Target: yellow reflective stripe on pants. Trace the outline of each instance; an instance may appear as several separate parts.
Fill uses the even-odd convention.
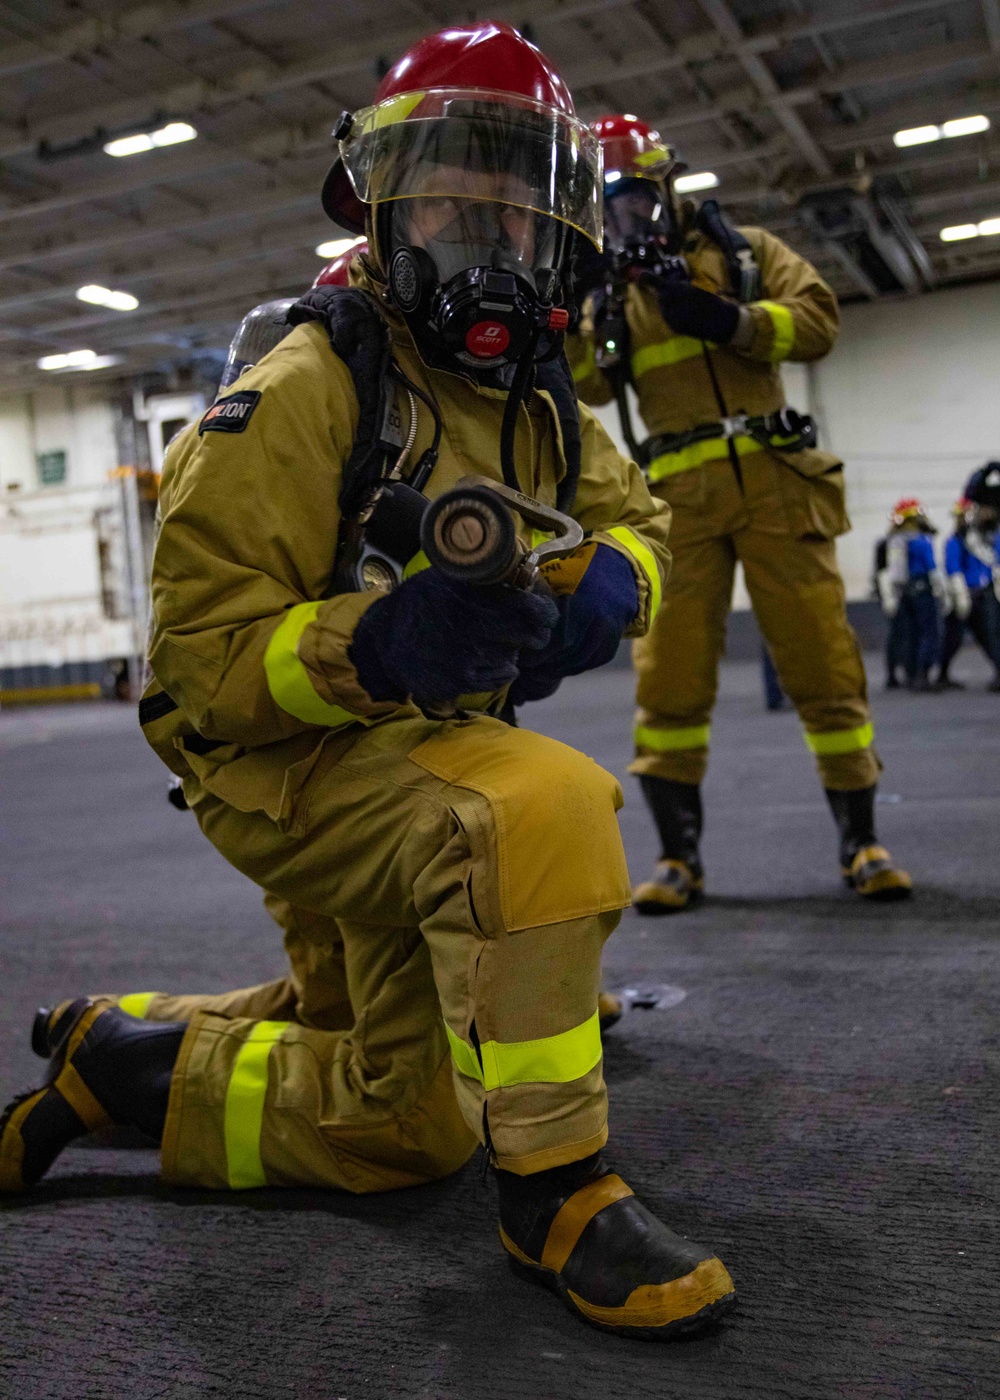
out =
[[[596,358],[593,344],[588,340],[585,345],[584,359],[572,368],[572,379],[577,383],[587,379],[596,368]]]
[[[706,725],[669,729],[644,726],[636,726],[634,733],[635,742],[639,747],[665,752],[675,750],[708,748],[711,727]]]
[[[126,994],[118,999],[118,1008],[124,1012],[139,1019],[144,1018],[149,1005],[157,993],[152,992]]]
[[[727,438],[716,437],[692,444],[675,452],[662,454],[652,459],[647,470],[647,479],[654,483],[714,459],[725,459],[728,455]],[[739,457],[763,450],[760,444],[750,437],[737,436],[731,439]]]
[[[672,365],[701,354],[705,345],[714,349],[713,343],[685,336],[675,335],[668,340],[643,347],[632,354],[631,363],[633,379],[637,379],[643,374],[654,368]]]
[[[774,339],[769,357],[773,363],[786,359],[793,349],[795,334],[794,319],[787,307],[779,303],[765,300],[755,304],[766,311],[772,322],[774,330]]]
[[[632,530],[624,526],[614,526],[607,533],[626,549],[638,564],[647,578],[650,589],[650,624],[656,616],[660,608],[662,596],[662,588],[659,570],[655,558],[649,548]]]
[[[870,722],[855,729],[826,732],[812,732],[804,731],[803,737],[808,748],[816,755],[832,755],[849,753],[869,747],[873,741],[873,727]]]
[[[264,666],[269,691],[277,704],[288,713],[306,722],[333,727],[359,722],[359,717],[338,706],[328,704],[317,694],[297,653],[298,643],[307,626],[315,620],[321,603],[315,600],[290,608],[272,636],[265,653]]]
[[[540,1083],[566,1083],[583,1077],[600,1061],[602,1054],[598,1011],[588,1020],[566,1032],[530,1041],[508,1043],[489,1041],[480,1044],[481,1066],[474,1048],[455,1034],[446,1022],[446,1030],[454,1062],[460,1073],[481,1083],[487,1091],[519,1084]]]
[[[290,1022],[262,1021],[254,1025],[248,1038],[239,1049],[227,1088],[224,1113],[224,1133],[229,1186],[233,1189],[247,1189],[267,1184],[260,1153],[260,1139],[268,1080],[268,1061],[272,1045],[277,1042],[288,1028]]]

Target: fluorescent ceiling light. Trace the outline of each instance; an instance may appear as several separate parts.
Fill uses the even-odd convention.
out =
[[[990,119],[984,115],[976,115],[959,119],[955,119],[944,122],[941,128],[943,136],[949,138],[984,132],[990,128]]]
[[[86,285],[78,289],[76,293],[77,298],[83,301],[119,311],[130,311],[136,309],[139,303],[137,298],[126,292],[108,289],[97,285]]]
[[[941,137],[940,128],[936,125],[927,125],[919,127],[898,131],[893,135],[893,142],[898,147],[905,147],[938,141]]]
[[[1000,217],[995,217],[982,221],[978,225],[978,233],[982,236],[991,236],[1000,234]]]
[[[335,259],[364,241],[364,237],[338,239],[322,243],[315,248],[316,255],[327,260]]]
[[[149,133],[139,133],[113,140],[105,144],[103,148],[106,153],[112,156],[121,157],[148,151],[162,146],[167,146],[194,139],[198,134],[196,128],[185,122],[173,122]]]
[[[617,170],[604,171],[604,182],[606,185],[618,181],[621,177],[621,172]]]
[[[947,242],[963,240],[978,237],[981,229],[975,224],[964,224],[941,229],[939,235],[940,239]]]
[[[151,140],[154,146],[159,147],[185,142],[197,138],[197,130],[188,123],[179,121],[167,124],[163,127],[151,133]]]
[[[894,144],[898,147],[907,147],[936,141],[943,138],[953,138],[983,132],[990,129],[990,119],[984,115],[976,115],[962,118],[949,120],[940,125],[926,125],[896,132],[893,137]]]
[[[675,190],[679,193],[693,192],[717,187],[720,183],[718,177],[710,171],[682,175],[675,179],[674,184]]]
[[[100,369],[120,363],[120,357],[113,355],[99,355],[90,348],[42,356],[37,362],[37,368],[47,371],[87,371]]]
[[[89,349],[82,349],[76,351],[52,354],[40,358],[37,362],[37,367],[43,370],[55,370],[80,367],[97,358],[96,352]]]

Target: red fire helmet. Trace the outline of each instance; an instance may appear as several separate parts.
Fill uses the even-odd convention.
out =
[[[349,269],[354,257],[367,255],[368,249],[367,241],[362,238],[357,240],[324,267],[313,282],[312,287],[331,285],[347,287],[349,283]]]
[[[631,114],[608,114],[591,123],[591,129],[600,141],[603,150],[605,187],[609,195],[612,191],[608,187],[623,178],[663,179],[670,175],[678,165],[676,150],[647,124]]]
[[[336,223],[353,232],[364,233],[366,204],[432,193],[434,165],[459,167],[483,159],[483,152],[504,151],[510,158],[511,188],[521,192],[509,201],[564,221],[600,243],[600,146],[588,128],[577,118],[570,93],[551,63],[535,46],[507,24],[485,23],[451,27],[422,39],[393,66],[378,85],[372,105],[353,114],[345,113],[335,131],[340,153],[325,181],[321,198],[327,215]]]
[[[927,514],[918,498],[901,498],[894,506],[891,513],[892,523],[898,525],[902,524],[907,520],[923,517]]]

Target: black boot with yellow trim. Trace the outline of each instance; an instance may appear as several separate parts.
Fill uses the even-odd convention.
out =
[[[599,1153],[577,1162],[524,1177],[498,1169],[501,1240],[517,1268],[559,1293],[571,1308],[595,1327],[643,1340],[667,1340],[699,1330],[719,1318],[735,1301],[735,1287],[723,1263],[708,1250],[675,1234],[640,1203],[621,1177],[611,1171]]]
[[[643,793],[656,825],[661,844],[661,855],[651,879],[641,883],[633,890],[633,905],[639,913],[654,916],[680,912],[699,899],[703,890],[703,873],[699,851],[703,819],[700,789],[697,785],[643,775],[639,778]]]
[[[896,864],[890,854],[876,839],[874,813],[876,785],[867,788],[848,791],[825,789],[840,835],[840,852],[841,870],[846,884],[864,898],[876,902],[893,902],[910,897],[913,888],[911,876]]]
[[[82,1135],[124,1125],[135,1127],[159,1143],[165,1121],[171,1076],[186,1026],[180,1023],[144,1023],[109,1004],[108,1000],[83,998],[59,1007],[55,1013],[42,1012],[36,1017],[33,1046],[46,1045],[52,1057],[42,1086],[12,1099],[0,1116],[0,1192],[18,1193],[38,1183],[66,1145]]]

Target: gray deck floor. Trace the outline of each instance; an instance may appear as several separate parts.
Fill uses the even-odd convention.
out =
[[[715,724],[705,851],[710,895],[701,909],[663,923],[627,914],[605,960],[611,985],[668,984],[684,995],[670,1010],[632,1011],[612,1035],[607,1052],[614,1164],[676,1228],[718,1248],[740,1286],[741,1305],[712,1336],[669,1347],[630,1343],[585,1329],[551,1296],[513,1277],[496,1242],[492,1195],[475,1165],[433,1187],[364,1200],[314,1191],[219,1193],[171,1190],[158,1182],[156,1153],[88,1141],[67,1151],[38,1192],[0,1208],[0,1396],[16,1400],[215,1400],[411,1400],[673,1400],[906,1400],[1000,1396],[997,1061],[1000,1056],[1000,697],[982,693],[985,674],[967,653],[959,667],[975,684],[963,694],[876,696],[878,743],[885,765],[882,837],[915,873],[920,891],[908,906],[865,909],[838,885],[832,826],[793,715],[763,713],[755,666],[726,665]],[[0,715],[0,800],[4,825],[0,1091],[5,1098],[38,1075],[26,1036],[35,1004],[86,990],[219,990],[276,975],[280,945],[255,892],[164,799],[163,773],[122,708],[93,706]],[[653,842],[627,765],[631,678],[616,669],[570,683],[529,717],[536,726],[585,749],[624,779],[623,830],[634,876],[653,859]]]

